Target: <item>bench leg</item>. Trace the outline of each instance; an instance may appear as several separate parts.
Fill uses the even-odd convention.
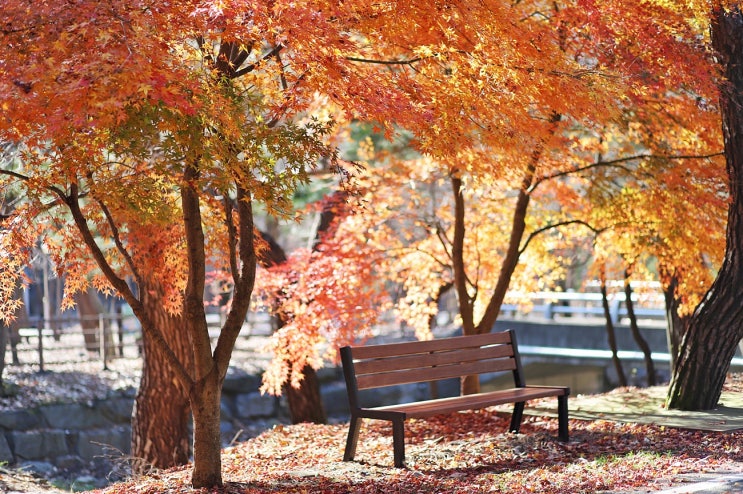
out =
[[[394,466],[398,468],[404,468],[405,456],[404,431],[404,419],[397,419],[392,421],[393,425],[393,439],[394,461]]]
[[[511,423],[509,429],[510,432],[519,433],[520,427],[522,421],[523,413],[525,402],[519,402],[514,404],[514,410],[513,408]]]
[[[361,418],[352,414],[349,425],[349,430],[345,450],[343,461],[350,461],[354,459],[356,448],[358,441],[359,434],[361,422]]]
[[[559,438],[561,441],[568,442],[569,440],[568,421],[568,395],[564,395],[562,396],[558,396],[558,422],[559,420],[558,431]]]

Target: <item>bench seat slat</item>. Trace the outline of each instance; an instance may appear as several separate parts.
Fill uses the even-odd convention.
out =
[[[511,357],[471,362],[453,365],[449,365],[427,368],[420,368],[356,376],[358,389],[363,389],[419,382],[424,382],[478,374],[511,370],[516,368],[515,360]]]
[[[528,387],[516,388],[481,393],[473,395],[458,396],[403,404],[378,407],[363,410],[371,410],[379,412],[403,412],[407,418],[420,418],[434,415],[466,410],[479,409],[502,404],[526,401],[541,398],[567,395],[569,392],[567,387]]]
[[[513,356],[513,346],[500,344],[483,348],[470,348],[462,350],[449,350],[431,353],[424,353],[386,358],[379,358],[355,361],[354,366],[357,377],[358,376],[383,372],[391,372],[406,369],[425,368],[497,358]],[[357,349],[353,349],[353,354],[356,360]]]
[[[423,341],[417,341],[379,345],[362,346],[353,348],[354,358],[359,359],[379,358],[399,355],[414,354],[466,348],[480,347],[490,345],[510,343],[510,338],[507,333],[501,332],[499,333],[488,333],[480,335],[464,336],[446,338]]]

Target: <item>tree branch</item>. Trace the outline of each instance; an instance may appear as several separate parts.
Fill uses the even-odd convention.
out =
[[[256,268],[256,258],[254,244],[254,228],[252,204],[252,199],[249,192],[238,184],[237,189],[237,208],[239,223],[239,243],[238,252],[240,260],[240,273],[234,280],[234,290],[232,304],[215,347],[213,359],[217,368],[220,380],[225,377],[234,346],[245,319],[249,307],[251,295],[254,287]]]
[[[532,232],[527,237],[523,244],[519,249],[519,255],[523,254],[531,241],[540,234],[546,231],[563,226],[574,224],[578,224],[584,226],[596,234],[598,234],[607,229],[608,228],[597,229],[590,224],[582,220],[566,220],[556,223],[547,225]]]
[[[535,181],[529,192],[532,192],[542,183],[549,180],[582,172],[603,166],[620,168],[632,174],[635,171],[622,165],[625,163],[637,160],[650,159],[664,159],[671,160],[694,159],[709,159],[720,156],[724,156],[724,152],[719,152],[706,155],[665,155],[643,154],[636,155],[605,161],[600,159],[599,161],[588,165],[567,170],[544,176]]]
[[[230,271],[234,280],[237,280],[239,276],[237,260],[236,244],[237,240],[237,235],[232,218],[233,208],[233,204],[231,199],[226,193],[223,197],[223,201],[225,218],[225,224],[228,234]]]
[[[0,175],[5,175],[13,177],[25,182],[30,181],[31,178],[23,174],[10,170],[4,169],[0,169]],[[68,198],[65,192],[59,188],[51,185],[44,187],[52,193],[60,198],[63,202],[67,203]]]
[[[413,64],[423,60],[423,57],[417,57],[412,59],[404,60],[383,60],[369,59],[356,57],[346,56],[346,60],[353,62],[386,65],[413,65]]]
[[[283,44],[279,43],[270,51],[263,56],[260,60],[249,65],[239,70],[235,70],[230,78],[234,79],[251,72],[257,68],[261,63],[273,57],[278,55],[280,51],[284,48]]]
[[[121,240],[119,230],[107,206],[100,200],[96,198],[96,200],[104,214],[111,230],[115,245],[125,259],[137,282],[140,287],[144,286],[142,277],[135,265],[131,256]]]
[[[77,184],[72,184],[71,189],[71,194],[65,201],[71,213],[79,232],[101,270],[109,281],[130,306],[142,325],[142,330],[151,336],[163,353],[164,357],[181,383],[188,390],[193,382],[189,374],[168,344],[159,330],[150,320],[140,300],[136,298],[126,282],[115,274],[97,243],[80,208]]]

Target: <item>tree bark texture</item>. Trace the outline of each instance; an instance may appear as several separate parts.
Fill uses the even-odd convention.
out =
[[[149,332],[143,332],[143,356],[142,373],[132,418],[132,456],[137,459],[139,470],[143,471],[150,467],[163,468],[186,464],[190,455],[190,437],[188,427],[190,416],[189,398],[187,393],[179,383],[175,374],[154,343]],[[168,314],[163,308],[161,292],[157,287],[151,286],[142,289],[144,308],[154,325],[158,327],[171,348],[187,367],[192,366],[192,360],[188,335],[184,330],[181,317]]]
[[[196,383],[190,394],[194,424],[194,468],[192,476],[192,484],[194,488],[222,486],[221,467],[221,433],[220,429],[221,397],[222,382],[215,367],[213,372],[205,376]]]
[[[717,406],[729,367],[743,333],[743,251],[743,143],[743,16],[738,8],[729,10],[718,7],[712,13],[712,41],[726,80],[721,88],[720,102],[726,162],[730,191],[725,257],[717,277],[702,303],[696,308],[682,342],[679,356],[673,371],[667,399],[667,407],[685,410],[710,410]]]
[[[284,392],[286,395],[291,417],[291,422],[295,424],[306,422],[321,424],[327,423],[327,418],[321,397],[318,377],[316,370],[307,364],[302,370],[303,377],[299,388],[295,388],[288,384],[284,386]]]

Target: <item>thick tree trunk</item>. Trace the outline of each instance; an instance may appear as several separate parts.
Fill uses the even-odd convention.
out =
[[[743,333],[743,255],[743,139],[743,16],[738,8],[728,11],[719,6],[712,14],[712,41],[727,81],[721,89],[721,109],[725,152],[730,191],[725,257],[717,277],[702,303],[697,308],[690,321],[688,329],[683,339],[679,356],[674,368],[667,399],[667,407],[685,410],[709,410],[717,406],[730,364]]]
[[[629,273],[625,272],[624,288],[625,298],[632,336],[636,343],[643,353],[647,376],[647,386],[653,386],[656,384],[654,363],[652,359],[652,352],[647,342],[641,333],[639,329],[632,299],[632,291],[629,278]]]
[[[176,375],[166,361],[149,333],[143,332],[143,358],[142,373],[132,418],[132,456],[137,459],[137,466],[140,473],[150,467],[163,468],[186,464],[189,460],[190,446],[188,425],[190,416],[189,398],[187,393],[178,382]],[[181,317],[170,315],[163,308],[161,292],[158,288],[152,286],[143,288],[143,305],[150,319],[159,329],[171,348],[188,369],[193,361],[189,347],[188,335],[184,330]]]

